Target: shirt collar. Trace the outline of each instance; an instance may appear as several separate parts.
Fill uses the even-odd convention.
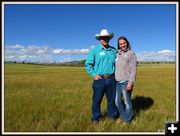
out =
[[[110,45],[108,49],[107,49],[102,46],[104,45],[99,44],[99,48],[103,50],[111,50],[111,49]]]

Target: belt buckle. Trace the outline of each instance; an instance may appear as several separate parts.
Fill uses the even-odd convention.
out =
[[[104,75],[104,78],[110,78],[110,75]]]

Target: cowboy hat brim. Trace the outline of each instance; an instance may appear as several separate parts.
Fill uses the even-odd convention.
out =
[[[104,35],[96,34],[95,37],[98,41],[99,40],[103,37],[108,37],[106,38],[112,39],[114,37],[114,33],[109,34],[111,35]]]

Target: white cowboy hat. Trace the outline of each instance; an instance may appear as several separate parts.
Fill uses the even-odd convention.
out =
[[[109,37],[109,39],[112,39],[114,37],[114,33],[109,34],[107,29],[102,29],[100,33],[101,34],[96,34],[95,37],[97,40],[100,40],[101,37]]]

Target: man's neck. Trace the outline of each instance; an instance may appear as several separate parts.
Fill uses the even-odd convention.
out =
[[[109,44],[105,45],[101,45],[104,47],[102,48],[108,49],[109,48]]]

